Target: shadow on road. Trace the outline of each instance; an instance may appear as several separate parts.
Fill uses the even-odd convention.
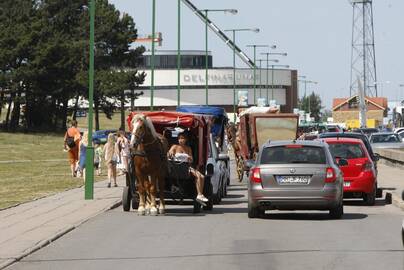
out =
[[[364,207],[362,206],[367,206],[363,200],[361,199],[344,199],[344,205],[349,206],[359,206]],[[375,206],[386,206],[387,204],[384,198],[379,198],[381,199],[376,199]],[[369,206],[367,207],[371,207],[373,206]]]
[[[317,221],[326,220],[331,220],[328,214],[328,212],[323,212],[325,213],[275,213],[265,214],[264,218],[262,219],[279,220],[314,220],[312,221],[319,220]],[[368,215],[360,213],[347,213],[342,216],[341,220],[353,220],[364,219],[368,217]]]

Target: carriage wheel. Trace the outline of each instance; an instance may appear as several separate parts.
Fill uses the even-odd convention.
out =
[[[133,210],[137,210],[139,206],[139,196],[137,192],[133,195],[132,196],[132,208]]]
[[[237,171],[238,181],[241,182],[242,182],[244,173],[243,163],[243,159],[241,158],[239,158],[237,162]]]
[[[126,186],[123,190],[122,200],[123,210],[126,212],[130,210],[130,206],[131,198],[132,198],[131,193],[129,189],[130,188]]]

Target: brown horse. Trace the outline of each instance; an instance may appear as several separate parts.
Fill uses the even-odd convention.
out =
[[[167,169],[167,158],[168,144],[165,138],[156,132],[150,119],[141,114],[137,114],[132,120],[132,134],[131,143],[134,155],[133,156],[134,167],[136,178],[136,185],[139,196],[139,200],[138,215],[144,215],[150,212],[150,215],[164,214],[165,210],[164,196],[165,180]],[[156,207],[156,200],[157,186],[159,189],[160,201],[158,211]]]

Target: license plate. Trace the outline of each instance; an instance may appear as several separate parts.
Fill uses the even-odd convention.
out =
[[[349,182],[344,182],[344,187],[350,187],[351,183]]]
[[[310,180],[310,176],[278,176],[276,177],[278,184],[308,184]]]

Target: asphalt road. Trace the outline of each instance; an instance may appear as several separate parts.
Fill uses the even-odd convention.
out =
[[[192,205],[167,205],[167,216],[149,217],[142,217],[133,212],[123,212],[121,207],[108,212],[93,219],[46,247],[7,269],[131,269],[201,269],[205,270],[220,269],[339,269],[404,269],[404,252],[401,242],[400,230],[404,212],[391,205],[386,205],[380,199],[374,207],[365,207],[361,201],[345,201],[345,213],[342,220],[330,220],[326,212],[291,211],[287,212],[269,211],[264,219],[248,219],[246,211],[246,184],[232,183],[229,189],[229,196],[211,212],[203,212],[197,215],[192,214]]]

